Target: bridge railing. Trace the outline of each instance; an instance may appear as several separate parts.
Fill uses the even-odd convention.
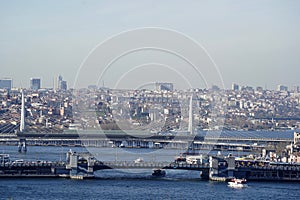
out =
[[[64,162],[51,162],[47,161],[43,162],[29,161],[25,161],[27,162],[20,163],[10,162],[2,163],[1,162],[0,167],[4,168],[17,167],[65,167],[66,165],[66,163]]]
[[[97,163],[96,161],[94,166],[108,166],[112,168],[129,168],[127,169],[134,168],[150,168],[173,169],[193,169],[197,170],[198,169],[209,168],[209,164],[208,163],[198,164],[179,163],[171,162],[142,162],[138,163],[127,161],[116,161],[104,162],[100,162],[98,161]]]
[[[162,168],[170,164],[169,162],[142,162],[138,163],[127,161],[112,161],[108,162],[102,162],[102,165],[110,166],[112,167],[133,168]]]
[[[228,137],[230,136],[226,137],[227,136],[217,137],[211,136],[210,138],[209,136],[204,139],[209,140],[221,140],[238,141],[268,141],[273,142],[271,141],[278,142],[287,142],[292,141],[292,139],[284,138],[266,138],[250,137]]]
[[[300,166],[240,166],[236,167],[237,169],[254,170],[259,170],[276,171],[278,170],[283,171],[300,171]]]

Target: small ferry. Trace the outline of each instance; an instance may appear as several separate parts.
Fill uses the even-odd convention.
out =
[[[184,157],[181,155],[177,157],[175,157],[175,163],[186,163],[186,157]]]
[[[136,158],[138,159],[134,160],[134,164],[135,162],[136,164],[144,162],[143,158],[139,157],[141,158]]]
[[[154,169],[152,175],[152,176],[157,177],[164,177],[166,174],[167,173],[163,170],[159,169]]]
[[[232,179],[228,182],[228,186],[234,188],[240,188],[247,187],[247,180],[245,179],[238,179],[234,178]]]

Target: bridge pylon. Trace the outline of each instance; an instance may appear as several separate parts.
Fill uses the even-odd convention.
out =
[[[94,176],[94,165],[95,161],[91,155],[84,153],[80,153],[72,152],[71,150],[67,152],[67,162],[66,169],[70,170],[69,173],[70,178],[76,179],[93,178]]]

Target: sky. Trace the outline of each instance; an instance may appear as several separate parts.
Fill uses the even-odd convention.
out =
[[[237,0],[190,0],[182,1],[176,0],[154,1],[137,0],[111,1],[84,1],[44,0],[10,1],[0,0],[0,78],[7,77],[13,78],[13,87],[28,87],[30,77],[40,77],[42,81],[42,87],[52,87],[54,77],[60,74],[67,81],[69,87],[93,84],[104,84],[109,87],[140,88],[144,85],[155,81],[168,82],[174,81],[178,88],[191,86],[208,87],[215,83],[229,89],[233,82],[243,85],[260,86],[269,89],[275,89],[277,84],[281,84],[289,86],[300,85],[300,24],[300,0],[247,0],[243,1]],[[192,66],[182,61],[184,58],[171,53],[154,50],[136,52],[124,57],[112,64],[103,77],[102,73],[107,63],[97,58],[105,57],[112,59],[117,56],[116,52],[122,53],[120,47],[133,48],[129,45],[136,44],[136,39],[147,40],[147,45],[155,44],[159,45],[158,40],[169,48],[174,48],[179,51],[181,44],[184,48],[181,55],[193,56],[192,60],[199,56],[202,60],[196,63],[203,75],[196,77],[194,72],[187,70]],[[151,34],[151,30],[145,34],[139,35],[132,34],[130,41],[124,39],[122,33],[132,30],[140,30],[144,27],[157,27],[167,31],[172,39],[161,40],[156,33]],[[198,51],[187,45],[188,41],[181,41],[183,35],[189,37],[203,48]],[[107,40],[116,36],[120,36],[121,40],[116,39],[114,44]],[[88,68],[87,63],[92,63],[94,68]]]

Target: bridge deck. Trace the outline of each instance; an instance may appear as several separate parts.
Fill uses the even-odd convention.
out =
[[[94,166],[94,169],[98,170],[103,169],[113,168],[114,169],[157,169],[155,168],[164,169],[173,169],[192,170],[198,170],[209,169],[209,168],[208,164],[202,164],[204,165],[198,164],[176,163],[164,162],[142,162],[138,163],[123,161],[114,161],[112,162],[96,162]]]

